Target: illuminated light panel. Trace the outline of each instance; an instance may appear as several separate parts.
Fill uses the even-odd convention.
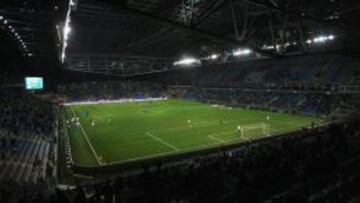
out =
[[[200,60],[199,59],[191,58],[185,58],[183,59],[175,62],[172,64],[176,66],[179,65],[187,65],[200,64]]]
[[[240,49],[238,50],[233,52],[233,55],[236,56],[248,55],[252,53],[253,52],[249,49]]]

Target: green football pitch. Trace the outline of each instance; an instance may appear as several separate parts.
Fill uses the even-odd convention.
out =
[[[69,130],[69,134],[73,160],[77,164],[85,166],[96,166],[111,163],[121,163],[200,150],[257,139],[296,130],[311,125],[312,122],[319,123],[323,121],[319,118],[304,116],[270,112],[240,108],[230,108],[188,101],[174,100],[163,101],[119,104],[121,103],[72,106],[65,107],[68,119],[79,116],[81,125],[72,124]]]

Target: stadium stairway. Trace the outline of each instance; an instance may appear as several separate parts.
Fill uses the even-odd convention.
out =
[[[16,165],[16,161],[26,154],[26,153],[28,149],[31,145],[32,143],[28,141],[24,140],[23,139],[23,144],[20,145],[21,147],[20,151],[17,153],[11,155],[11,157],[8,157],[8,158],[4,165],[4,169],[2,173],[0,175],[0,181],[7,178],[10,174],[13,170],[14,172],[14,168]]]
[[[48,160],[48,155],[50,151],[50,144],[44,142],[43,150],[42,151],[39,155],[37,160],[42,160],[38,168],[37,168],[33,171],[33,175],[31,181],[32,183],[36,184],[39,179],[44,179],[46,176],[46,168]]]
[[[20,176],[24,173],[25,173],[26,169],[26,165],[30,157],[34,152],[36,149],[37,151],[38,143],[38,139],[40,138],[35,138],[37,139],[33,140],[31,145],[28,149],[26,153],[23,157],[18,160],[17,159],[16,169],[12,171],[14,172],[8,177],[11,179],[15,178],[16,181],[18,181]]]
[[[45,145],[45,142],[41,141],[39,142],[38,142],[34,151],[30,157],[28,162],[27,163],[26,167],[27,167],[23,175],[22,181],[26,183],[29,182],[30,176],[31,175],[33,170],[34,170],[36,166],[35,167],[36,162],[40,156]],[[20,179],[19,181],[21,181]]]
[[[33,171],[36,167],[35,166],[37,159],[37,157],[40,157],[43,149],[41,148],[44,148],[46,143],[43,141],[38,141],[37,140],[36,145],[32,153],[27,158],[27,159],[23,165],[23,172],[18,175],[16,180],[20,183],[30,183],[30,176],[31,176]]]
[[[14,145],[18,147],[18,153],[9,153],[10,157],[8,157],[7,161],[2,161],[1,166],[2,170],[0,172],[0,182],[5,181],[13,180],[18,183],[25,184],[31,183],[36,184],[39,179],[45,179],[46,175],[46,170],[48,159],[48,153],[49,155],[51,145],[47,141],[43,141],[39,136],[35,138],[30,140],[24,139],[17,139]]]
[[[358,111],[359,109],[356,108],[356,104],[349,102],[341,102],[341,104],[332,112],[331,117],[342,118],[346,117],[347,116],[352,114],[353,113]]]

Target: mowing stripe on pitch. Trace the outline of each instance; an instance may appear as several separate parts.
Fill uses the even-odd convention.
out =
[[[96,152],[89,139],[86,132],[85,131],[81,123],[82,122],[78,122],[80,123],[80,128],[82,132],[82,133],[84,136],[94,155],[99,165],[101,165],[102,164]],[[70,106],[71,109],[74,116],[77,117],[77,116],[72,106]]]
[[[164,144],[169,147],[175,150],[176,151],[180,150],[176,147],[172,145],[167,142],[166,142],[163,140],[148,132],[147,131],[146,135],[156,140],[157,141],[162,143],[163,144]]]

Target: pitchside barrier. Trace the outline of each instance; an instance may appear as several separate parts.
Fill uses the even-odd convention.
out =
[[[66,106],[86,105],[104,104],[119,103],[133,103],[142,102],[157,101],[161,101],[169,99],[166,97],[160,97],[158,98],[147,98],[139,99],[133,98],[127,99],[109,100],[103,100],[89,101],[71,102],[66,102],[61,104],[61,105]]]
[[[239,142],[229,143],[211,148],[198,149],[195,151],[190,151],[176,152],[176,154],[168,154],[163,156],[155,155],[151,157],[135,159],[131,160],[108,163],[103,163],[98,166],[85,166],[74,163],[72,158],[67,159],[71,161],[70,166],[74,174],[91,175],[99,175],[109,173],[115,173],[137,169],[141,169],[145,166],[157,165],[158,164],[173,163],[182,161],[186,161],[191,159],[203,156],[209,156],[217,154],[220,152],[228,152],[237,148],[251,144],[264,144],[268,142],[272,142],[292,135],[297,135],[306,128],[303,128],[296,131],[285,133],[280,133],[266,137],[261,138],[253,140],[249,140],[244,142]],[[330,123],[322,123],[313,127],[320,129],[325,127]]]

